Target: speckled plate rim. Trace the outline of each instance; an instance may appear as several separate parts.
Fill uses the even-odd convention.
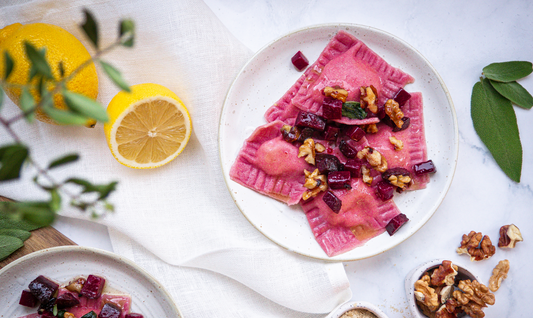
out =
[[[302,28],[289,33],[274,40],[266,45],[253,55],[247,63],[242,68],[230,86],[226,95],[221,113],[220,112],[218,136],[219,158],[227,188],[240,211],[251,224],[266,237],[283,248],[301,255],[316,259],[331,261],[353,261],[367,258],[375,256],[385,252],[401,243],[418,231],[434,214],[440,206],[449,190],[455,174],[458,159],[459,145],[459,137],[457,117],[454,105],[450,94],[443,80],[440,76],[437,71],[425,57],[417,50],[409,44],[401,39],[385,31],[372,27],[363,25],[346,23],[335,23],[331,24],[320,24]],[[279,42],[301,32],[305,32],[323,28],[332,28],[338,30],[344,29],[359,30],[375,33],[389,38],[394,41],[400,44],[407,50],[411,52],[424,62],[426,67],[431,70],[432,75],[438,82],[440,88],[445,95],[449,109],[453,126],[453,145],[449,152],[453,155],[450,159],[450,174],[445,178],[447,179],[440,195],[436,200],[432,210],[428,213],[420,220],[416,229],[411,231],[393,244],[389,244],[387,247],[374,252],[363,255],[353,255],[349,254],[354,250],[332,257],[328,257],[324,252],[322,256],[320,253],[306,251],[294,247],[267,234],[261,225],[255,223],[239,203],[238,195],[233,191],[234,187],[244,187],[230,179],[229,172],[231,165],[225,165],[223,152],[225,151],[223,133],[224,119],[227,115],[231,96],[235,88],[236,84],[250,66],[264,51],[274,46]],[[310,59],[310,64],[315,61]],[[294,52],[299,51],[296,47]],[[275,200],[264,196],[270,200]]]
[[[160,283],[150,274],[130,260],[126,258],[110,252],[101,249],[79,246],[61,246],[44,249],[34,252],[24,256],[10,263],[1,269],[0,270],[0,278],[7,272],[8,272],[24,263],[52,256],[63,253],[93,253],[99,257],[106,258],[129,267],[140,275],[144,277],[165,300],[176,314],[178,318],[183,316],[182,314],[174,302],[171,296],[166,290],[161,283]],[[43,275],[47,276],[44,272]]]

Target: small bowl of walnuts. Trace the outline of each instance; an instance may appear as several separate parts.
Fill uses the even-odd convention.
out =
[[[439,318],[453,318],[468,315],[475,318],[480,317],[484,317],[483,308],[495,304],[495,298],[493,293],[486,286],[479,282],[478,278],[463,266],[453,263],[449,260],[437,259],[422,264],[418,267],[414,269],[406,276],[405,287],[410,309],[414,316],[418,318],[432,317]]]
[[[362,301],[357,301],[355,302],[349,302],[342,305],[333,311],[327,318],[388,318],[383,312],[374,305],[370,303]]]

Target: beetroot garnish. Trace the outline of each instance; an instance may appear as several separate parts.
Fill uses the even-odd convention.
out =
[[[396,216],[387,224],[386,229],[390,236],[397,232],[399,228],[409,221],[405,214],[402,213]]]
[[[327,191],[322,198],[323,200],[333,212],[338,214],[341,209],[342,205],[342,201],[334,195],[332,191]]]
[[[40,314],[42,314],[46,312],[52,312],[55,304],[56,298],[53,297],[43,302],[42,301],[39,307],[37,312]]]
[[[355,141],[359,141],[366,135],[365,131],[358,126],[350,126],[344,131],[346,136]]]
[[[322,175],[323,174],[327,174],[332,171],[340,171],[342,166],[341,162],[340,161],[336,156],[329,154],[316,154],[315,161],[316,167]]]
[[[31,293],[41,302],[46,302],[54,296],[58,289],[59,285],[53,281],[41,275],[34,280],[28,286]]]
[[[361,168],[364,164],[364,161],[359,159],[348,159],[344,165],[345,170],[350,172],[352,178],[357,178],[361,177]]]
[[[350,183],[351,175],[350,171],[333,171],[328,174],[327,180],[328,184],[331,189],[351,189]]]
[[[86,282],[85,283],[82,288],[80,294],[90,299],[95,299],[101,296],[101,294],[105,284],[105,279],[101,277],[93,275],[89,275]]]
[[[98,316],[98,318],[120,318],[122,310],[117,306],[113,304],[109,303],[106,303],[102,308]]]
[[[301,71],[306,68],[309,64],[309,62],[307,58],[305,57],[301,51],[298,51],[291,59],[293,65],[300,71]]]
[[[284,125],[281,129],[282,138],[286,141],[290,143],[294,142],[299,140],[300,136],[300,131],[298,128],[294,126]]]
[[[400,88],[400,89],[396,94],[393,99],[398,103],[401,108],[411,97],[411,94],[410,94],[402,88]]]
[[[382,106],[378,106],[378,110],[376,114],[379,119],[382,120],[386,117],[388,117],[388,115],[386,113],[384,105],[380,105]]]
[[[324,100],[322,105],[323,117],[327,119],[333,120],[334,119],[340,119],[342,116],[342,109],[343,103],[341,100],[335,99],[328,97],[327,96]]]
[[[19,303],[21,305],[28,307],[32,307],[32,308],[36,306],[38,302],[38,299],[28,290],[23,290],[21,296]]]
[[[128,313],[130,314],[126,314],[125,317],[126,318],[143,318],[145,317],[141,314],[135,313]]]
[[[56,300],[56,303],[59,309],[67,308],[75,306],[79,304],[80,303],[78,298],[72,294],[67,292],[67,293],[58,296]]]
[[[295,122],[295,126],[302,127],[306,127],[314,129],[319,131],[323,131],[325,128],[325,121],[317,115],[315,114],[302,111],[301,110],[298,114]]]
[[[325,131],[324,138],[327,141],[336,142],[338,135],[339,137],[340,128],[333,126],[327,126]]]
[[[401,131],[407,129],[410,125],[410,118],[406,117],[404,117],[402,118],[403,124],[401,128],[398,128],[393,122],[394,126],[392,130],[394,132],[396,132]]]
[[[56,317],[53,313],[49,311],[44,311],[46,312],[41,313],[39,317],[40,318],[56,318]]]
[[[432,161],[433,160],[428,160],[428,161],[416,164],[413,167],[413,169],[416,175],[421,175],[429,173],[435,173],[437,170],[435,166]]]
[[[376,193],[379,198],[383,201],[386,201],[392,199],[394,194],[394,186],[393,186],[387,182],[383,181],[381,181],[377,183],[376,189]]]
[[[340,142],[339,149],[343,155],[347,158],[355,158],[357,154],[357,150],[348,144],[346,141],[343,140]]]

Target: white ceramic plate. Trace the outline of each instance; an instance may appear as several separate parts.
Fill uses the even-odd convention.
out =
[[[424,225],[435,212],[447,193],[455,171],[458,153],[458,134],[456,114],[448,90],[437,72],[423,56],[407,43],[390,34],[374,28],[351,24],[332,24],[315,26],[295,31],[269,44],[253,56],[240,72],[228,91],[221,114],[219,132],[219,147],[221,163],[228,188],[237,205],[247,219],[268,238],[287,249],[309,257],[327,260],[348,261],[366,258],[379,254],[401,243]],[[428,158],[433,160],[438,170],[425,190],[396,194],[394,199],[399,208],[411,220],[392,237],[385,233],[369,241],[365,245],[335,257],[328,257],[315,240],[304,213],[299,206],[291,207],[240,185],[229,178],[229,171],[245,139],[259,126],[265,124],[264,114],[291,86],[302,74],[291,65],[291,58],[299,49],[313,64],[330,39],[342,28],[361,40],[393,66],[400,68],[414,77],[416,82],[405,87],[408,92],[422,92],[423,96]]]
[[[132,299],[132,312],[140,313],[147,317],[159,317],[178,318],[183,317],[169,295],[160,284],[151,276],[132,262],[115,254],[96,249],[76,246],[68,246],[46,249],[30,254],[17,260],[0,270],[0,317],[18,317],[36,312],[37,308],[29,308],[19,305],[20,296],[23,289],[27,289],[28,284],[39,275],[43,275],[60,283],[66,283],[75,276],[93,274],[100,275],[106,278],[106,286],[131,295]]]

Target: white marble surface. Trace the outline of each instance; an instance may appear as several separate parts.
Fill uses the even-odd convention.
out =
[[[435,67],[448,87],[454,102],[458,118],[460,141],[459,159],[454,180],[447,196],[438,211],[420,231],[394,249],[369,259],[344,263],[353,291],[353,300],[363,300],[375,304],[390,317],[411,317],[403,286],[404,278],[411,269],[423,262],[436,258],[444,258],[464,264],[486,284],[493,268],[500,259],[510,259],[511,269],[508,278],[496,294],[496,304],[484,310],[487,317],[530,317],[528,302],[533,294],[529,285],[533,280],[533,275],[528,266],[533,259],[531,246],[533,193],[533,124],[533,112],[515,108],[522,141],[524,159],[521,183],[517,184],[503,174],[474,131],[470,115],[470,99],[472,87],[479,77],[484,66],[493,62],[513,60],[532,60],[533,32],[533,3],[527,0],[507,2],[495,1],[356,1],[342,0],[334,1],[205,0],[207,4],[237,38],[254,51],[290,31],[314,24],[337,22],[364,24],[384,30],[406,41],[419,50]],[[471,263],[466,256],[458,256],[455,252],[463,234],[473,230],[487,233],[496,244],[500,226],[513,223],[520,227],[525,240],[513,250],[497,249],[495,256],[486,261]],[[60,218],[55,227],[81,245],[112,250],[106,229],[99,225],[77,220]],[[520,81],[528,90],[533,91],[533,76]]]

